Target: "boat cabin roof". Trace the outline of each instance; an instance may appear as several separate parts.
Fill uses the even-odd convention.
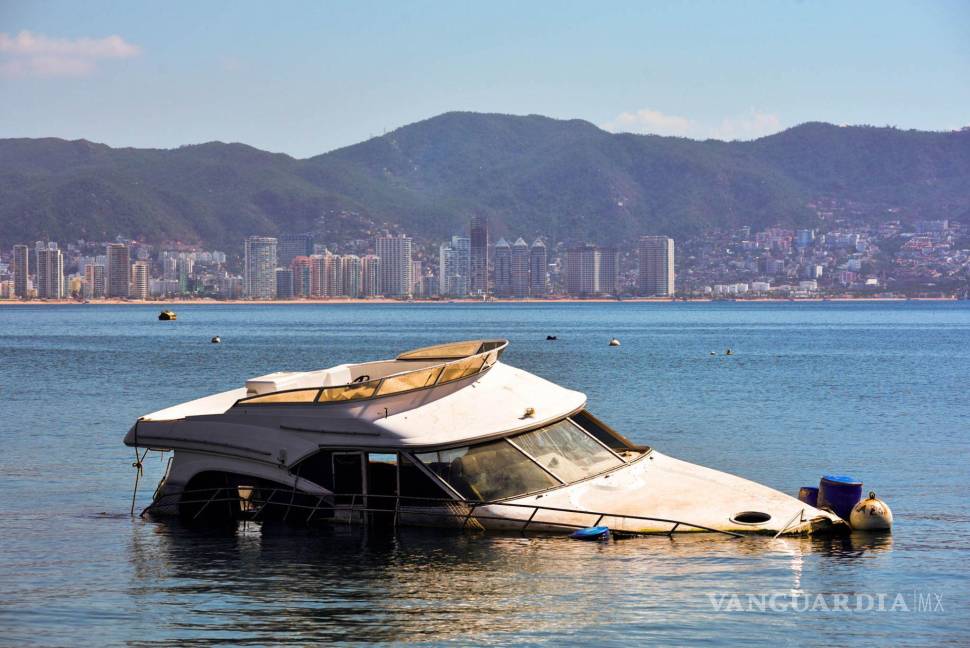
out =
[[[223,453],[228,448],[239,448],[273,457],[284,447],[292,458],[320,447],[383,448],[441,448],[454,447],[547,426],[583,410],[586,396],[499,361],[499,356],[509,344],[506,340],[473,340],[413,350],[389,360],[342,365],[313,372],[278,372],[248,380],[246,386],[144,415],[130,431],[125,443],[160,448],[210,448]]]
[[[319,371],[273,373],[249,379],[243,387],[171,407],[140,417],[142,423],[204,419],[207,425],[220,422],[280,429],[283,425],[303,431],[345,435],[352,434],[376,443],[392,441],[403,446],[457,441],[528,428],[566,416],[584,407],[586,395],[564,388],[522,370],[498,362],[508,344],[507,339],[463,341],[411,350],[389,360],[340,365]]]

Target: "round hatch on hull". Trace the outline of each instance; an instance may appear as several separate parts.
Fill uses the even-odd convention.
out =
[[[761,524],[771,520],[771,515],[763,512],[753,511],[746,511],[735,514],[730,521],[741,524]]]

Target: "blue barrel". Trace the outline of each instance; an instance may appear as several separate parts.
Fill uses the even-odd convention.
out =
[[[799,489],[798,499],[802,502],[814,507],[818,507],[818,501],[819,487],[804,486]]]
[[[852,509],[862,498],[863,483],[855,478],[845,475],[824,475],[820,481],[817,502],[818,507],[828,506],[842,519],[848,521]]]

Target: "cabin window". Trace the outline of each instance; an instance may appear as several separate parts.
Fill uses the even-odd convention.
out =
[[[399,475],[401,502],[401,507],[415,507],[442,506],[452,499],[447,493],[443,491],[441,486],[430,477],[417,465],[402,454],[399,461]]]
[[[504,439],[472,447],[465,447],[418,454],[418,458],[468,500],[489,501],[512,497],[557,486],[560,483]]]
[[[585,430],[591,435],[606,446],[619,453],[630,450],[645,450],[648,448],[641,446],[637,446],[602,422],[586,410],[584,410],[571,417],[571,420]]]
[[[623,462],[614,454],[587,434],[580,428],[569,420],[562,420],[549,426],[513,437],[511,441],[535,459],[544,467],[563,481],[569,483],[621,466]]]

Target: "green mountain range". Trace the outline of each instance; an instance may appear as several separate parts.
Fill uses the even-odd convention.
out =
[[[118,235],[155,242],[182,241],[236,247],[246,235],[315,231],[326,241],[369,236],[388,226],[422,239],[439,239],[465,230],[470,215],[488,215],[495,235],[548,236],[553,240],[622,243],[642,234],[661,233],[682,237],[712,227],[812,224],[816,214],[806,205],[819,198],[835,199],[865,217],[948,218],[970,220],[970,131],[932,132],[809,123],[754,141],[734,142],[608,133],[585,121],[473,113],[446,113],[349,147],[302,160],[241,145],[215,142],[169,150],[116,148],[83,140],[39,139],[0,139],[0,244],[38,240],[108,240]]]

